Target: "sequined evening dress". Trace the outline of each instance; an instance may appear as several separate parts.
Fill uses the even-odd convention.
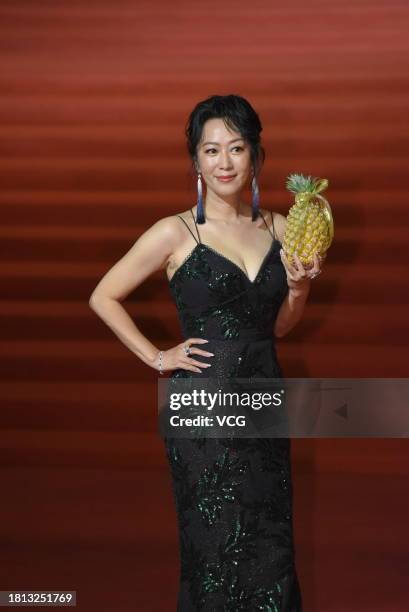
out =
[[[302,612],[302,599],[295,566],[295,554],[293,538],[290,438],[164,438],[177,515],[179,539],[180,578],[177,612]],[[202,374],[183,369],[174,370],[170,379],[195,376],[248,377],[279,377],[283,375],[276,356],[273,328],[279,308],[288,291],[285,270],[279,255],[280,243],[261,214],[272,237],[271,245],[253,281],[237,264],[201,241],[196,223],[197,239],[184,220],[180,217],[197,243],[169,281],[169,289],[178,311],[183,338],[200,337],[210,340],[207,344],[197,346],[214,353],[214,357],[196,356],[199,360],[212,363],[211,368],[202,368]]]

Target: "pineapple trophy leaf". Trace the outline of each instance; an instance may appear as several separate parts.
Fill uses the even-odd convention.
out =
[[[294,173],[287,176],[286,188],[295,195],[295,204],[291,207],[287,216],[287,222],[283,242],[283,249],[290,263],[295,263],[293,255],[298,255],[305,269],[313,268],[313,257],[316,252],[320,256],[324,256],[334,237],[334,228],[332,212],[329,203],[320,193],[328,187],[328,180]]]

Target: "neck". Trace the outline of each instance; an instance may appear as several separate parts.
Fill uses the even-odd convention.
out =
[[[208,194],[204,201],[205,218],[211,220],[218,220],[228,222],[233,222],[238,221],[240,217],[247,216],[246,212],[247,206],[240,198],[240,194],[236,194],[228,198],[221,198],[217,196]]]

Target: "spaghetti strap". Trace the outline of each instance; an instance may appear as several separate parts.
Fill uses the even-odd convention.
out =
[[[261,212],[260,215],[261,215],[266,226],[275,241],[275,235],[274,222],[272,212],[270,211],[272,222],[273,229],[273,233],[271,233],[271,231],[265,219],[263,214]]]
[[[273,238],[276,239],[274,224],[274,221],[272,212],[270,209],[271,221],[272,219],[273,233]]]
[[[193,220],[195,224],[197,235],[198,235],[199,243],[201,243],[200,235],[198,229],[194,215],[192,209],[190,209],[191,215],[192,213]]]
[[[186,222],[180,215],[175,215],[181,219],[181,220],[186,226],[189,231],[195,240],[197,244],[198,242],[198,241],[191,230]]]

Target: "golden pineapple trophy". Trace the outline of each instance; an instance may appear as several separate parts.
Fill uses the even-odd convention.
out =
[[[320,257],[324,257],[333,239],[334,233],[334,226],[331,208],[329,203],[320,193],[328,187],[328,180],[294,173],[287,177],[286,189],[295,194],[295,204],[291,207],[287,216],[287,223],[282,246],[288,260],[291,264],[295,263],[293,256],[297,254],[304,268],[308,270],[314,266],[313,258],[315,253]]]

